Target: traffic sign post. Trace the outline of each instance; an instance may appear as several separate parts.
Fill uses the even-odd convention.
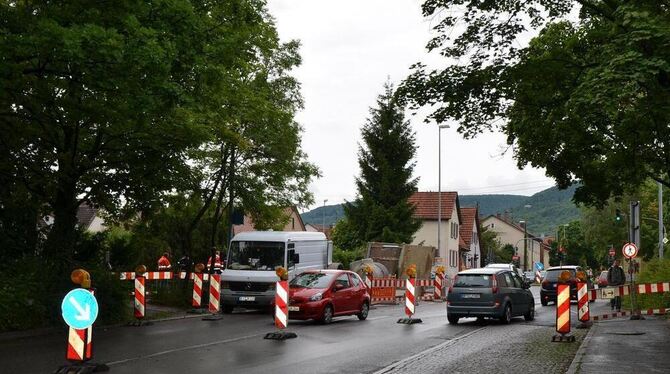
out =
[[[634,268],[635,264],[633,259],[637,256],[639,250],[637,246],[633,243],[626,243],[622,248],[622,252],[625,257],[629,260],[629,269],[631,285],[630,295],[632,312],[631,313],[631,320],[638,320],[642,318],[637,309],[636,296],[636,288],[634,278]]]
[[[92,326],[97,318],[99,309],[91,283],[90,274],[82,269],[77,269],[71,273],[71,281],[83,287],[72,290],[65,295],[61,304],[61,314],[65,322],[69,327],[66,359],[72,363],[60,367],[53,373],[58,374],[73,374],[109,371],[108,365],[86,362],[92,359]]]

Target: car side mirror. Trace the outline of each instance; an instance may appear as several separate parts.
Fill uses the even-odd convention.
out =
[[[343,289],[344,289],[344,285],[340,284],[342,283],[338,283],[334,285],[333,291],[339,291]]]
[[[292,262],[293,264],[297,264],[300,263],[300,257],[298,253],[293,253],[292,258]]]

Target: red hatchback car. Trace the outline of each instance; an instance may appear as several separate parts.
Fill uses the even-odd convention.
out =
[[[316,270],[304,272],[298,275],[289,284],[289,318],[302,320],[315,319],[327,324],[331,322],[334,316],[355,315],[361,320],[365,320],[368,315],[370,303],[370,295],[365,284],[356,273],[344,270]]]

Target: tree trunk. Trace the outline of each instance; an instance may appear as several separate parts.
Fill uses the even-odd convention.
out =
[[[57,271],[65,271],[72,261],[72,257],[76,242],[75,232],[77,221],[76,215],[78,206],[76,196],[76,184],[72,178],[60,177],[56,196],[52,204],[52,208],[54,217],[54,221],[48,236],[44,252],[44,260],[49,264],[55,266]]]

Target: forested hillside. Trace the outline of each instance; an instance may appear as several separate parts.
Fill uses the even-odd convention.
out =
[[[536,235],[554,235],[557,226],[570,221],[579,217],[579,211],[572,201],[576,185],[565,190],[559,190],[556,186],[530,196],[514,195],[463,195],[459,196],[460,205],[463,207],[479,205],[480,211],[480,216],[485,217],[492,214],[507,212],[515,221],[524,220],[528,222],[529,231]],[[317,208],[301,215],[305,223],[321,224],[325,214],[325,225],[333,225],[344,216],[341,203]]]

